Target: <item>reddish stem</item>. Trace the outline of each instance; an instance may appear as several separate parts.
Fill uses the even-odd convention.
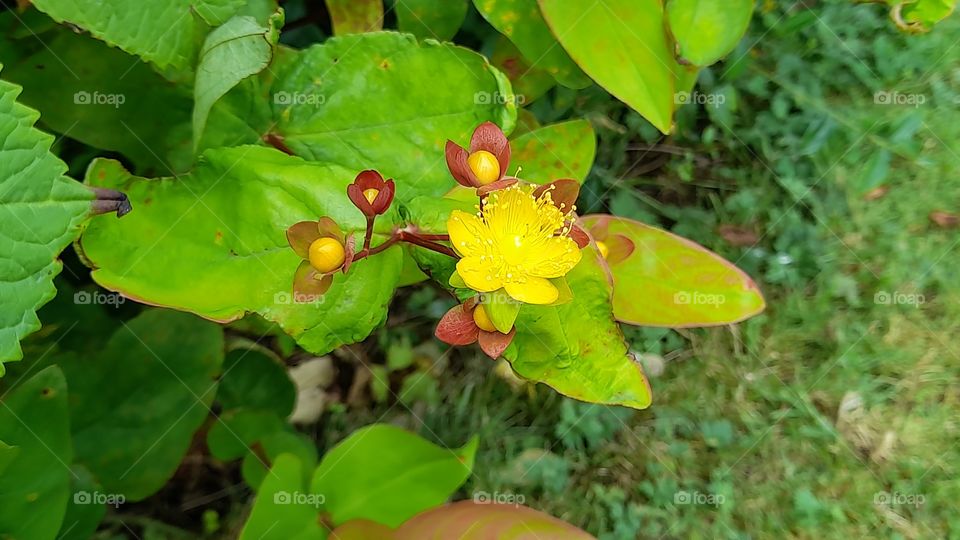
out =
[[[371,240],[372,240],[373,227],[375,216],[366,216],[366,230],[363,248],[364,252],[370,249]]]
[[[369,247],[371,227],[368,231],[364,249],[354,255],[352,261],[354,262],[375,254],[379,253],[400,242],[406,242],[455,258],[459,258],[451,248],[433,241],[431,239],[444,240],[449,240],[449,236],[440,234],[422,235],[401,229],[394,231],[393,235],[383,243],[373,248]]]

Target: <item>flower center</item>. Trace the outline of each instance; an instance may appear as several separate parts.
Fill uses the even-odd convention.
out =
[[[604,259],[607,259],[609,252],[609,248],[605,242],[597,240],[596,243],[598,249],[601,255]]]
[[[499,162],[493,154],[484,150],[480,150],[470,155],[467,160],[468,166],[483,186],[499,180],[501,172]]]
[[[316,239],[309,247],[309,261],[312,267],[319,272],[326,273],[333,271],[341,267],[345,260],[345,253],[344,246],[335,239],[327,237]]]
[[[473,319],[477,326],[482,330],[490,332],[496,331],[496,328],[492,321],[488,315],[482,304],[478,304],[473,311]]]
[[[372,205],[379,193],[379,190],[372,188],[363,191],[363,195],[366,200]]]

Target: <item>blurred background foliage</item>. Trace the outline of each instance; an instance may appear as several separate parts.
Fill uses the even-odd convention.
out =
[[[627,336],[651,378],[655,404],[644,412],[579,403],[512,379],[507,369],[469,351],[452,352],[431,338],[433,324],[453,303],[437,289],[401,290],[387,325],[353,350],[316,361],[263,321],[246,319],[229,326],[227,342],[255,343],[291,366],[303,400],[312,399],[298,432],[316,441],[321,452],[361,426],[379,420],[405,426],[438,443],[455,448],[475,433],[481,439],[475,468],[461,495],[505,493],[609,540],[641,538],[868,537],[917,538],[960,537],[960,486],[957,482],[960,355],[952,338],[960,328],[960,257],[957,246],[960,79],[960,25],[954,16],[926,35],[907,35],[896,30],[883,6],[836,0],[760,1],[746,37],[727,59],[702,71],[695,91],[709,99],[680,108],[675,132],[667,137],[602,89],[535,88],[523,119],[544,124],[571,118],[588,118],[599,136],[597,158],[579,201],[583,212],[608,211],[668,229],[717,251],[756,279],[767,297],[767,312],[738,326],[703,330],[630,329]],[[244,519],[250,495],[237,464],[218,461],[196,439],[170,483],[150,499],[110,510],[98,538],[233,537]],[[79,308],[70,300],[75,290],[93,290],[86,269],[68,252],[58,299],[41,311],[44,330],[23,343],[28,360],[55,351],[93,351],[142,309],[136,305],[82,307],[83,333],[67,331]],[[329,22],[315,2],[285,1],[287,24],[280,41],[302,47],[330,34]],[[503,39],[471,6],[454,41],[495,57]],[[96,151],[64,136],[56,144],[78,178]],[[385,27],[396,27],[396,10],[387,9]],[[12,381],[30,361],[11,368]],[[914,104],[899,103],[895,96],[914,96]]]

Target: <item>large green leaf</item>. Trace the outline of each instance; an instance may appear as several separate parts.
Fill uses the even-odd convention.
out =
[[[496,40],[490,58],[492,64],[505,73],[511,82],[518,105],[523,106],[528,105],[543,95],[557,84],[555,79],[545,70],[531,66],[529,62],[512,42],[504,36],[499,36]]]
[[[288,454],[282,454],[275,461],[269,473],[265,478],[256,498],[249,518],[240,536],[241,540],[323,540],[327,538],[327,530],[319,524],[318,513],[320,499],[305,492],[303,476],[303,466],[297,458]]]
[[[230,351],[225,358],[223,368],[223,375],[220,380],[216,399],[225,410],[247,407],[272,412],[280,418],[287,418],[293,411],[296,398],[296,389],[281,361],[277,360],[261,350],[240,348]]]
[[[522,179],[541,184],[564,178],[570,178],[582,183],[591,169],[596,153],[596,136],[590,122],[583,118],[545,126],[528,132],[512,140],[511,173],[520,170],[519,175]]]
[[[107,500],[116,505],[126,501],[115,495],[105,493],[101,485],[85,466],[75,464],[71,465],[70,490],[73,496],[68,499],[67,509],[56,540],[90,540],[107,511]],[[97,494],[97,500],[93,499],[93,494]]]
[[[514,128],[517,108],[511,99],[493,99],[492,96],[512,97],[509,81],[479,54],[457,46],[432,42],[418,43],[412,36],[388,32],[342,36],[312,47],[285,61],[276,69],[277,77],[271,86],[273,113],[272,126],[264,126],[296,154],[310,160],[335,163],[358,170],[376,168],[385,176],[397,179],[397,198],[404,201],[420,194],[440,195],[454,185],[444,159],[444,148],[447,138],[462,143],[468,140],[475,127],[485,121],[494,121],[507,133]]]
[[[118,2],[104,2],[100,0],[34,0],[32,4],[59,22],[69,23],[88,31],[94,36],[154,64],[161,69],[171,67],[180,71],[188,70],[196,59],[200,39],[209,27],[221,24],[245,4],[245,0],[125,0]]]
[[[194,433],[208,416],[223,355],[223,334],[220,327],[185,313],[152,308],[119,328],[99,354],[87,356],[70,355],[57,359],[69,383],[71,406],[70,414],[76,461],[89,468],[108,493],[119,494],[132,501],[143,499],[163,486],[176,469],[187,450]]]
[[[201,137],[210,110],[216,101],[242,80],[261,71],[267,67],[273,55],[273,50],[279,37],[279,27],[283,22],[283,12],[279,11],[269,21],[268,25],[261,25],[251,16],[236,16],[211,32],[207,37],[200,53],[194,88],[195,101],[192,122],[195,147],[199,147]]]
[[[325,498],[325,508],[335,525],[353,519],[368,519],[390,526],[396,526],[422,511],[445,502],[470,475],[478,442],[475,437],[462,448],[450,449],[437,446],[407,431],[385,424],[376,424],[356,431],[326,454],[314,474],[310,491]]]
[[[536,0],[474,0],[474,5],[484,18],[500,32],[509,38],[525,56],[531,66],[547,71],[562,85],[576,89],[584,88],[592,84],[589,79],[560,46],[544,20]]]
[[[684,327],[705,326],[734,323],[757,314],[765,308],[764,299],[756,285],[746,274],[718,255],[688,240],[665,231],[632,220],[610,216],[592,215],[580,218],[583,228],[594,230],[598,226],[605,227],[608,235],[623,235],[633,242],[635,249],[628,259],[610,266],[614,281],[613,311],[617,319],[626,323],[649,326]]]
[[[15,102],[20,88],[0,80],[0,305],[4,306],[0,312],[0,376],[4,374],[3,362],[22,358],[19,339],[41,327],[35,310],[51,299],[56,292],[51,279],[62,269],[57,255],[78,235],[80,224],[88,213],[93,194],[80,184],[63,176],[67,166],[49,151],[54,138],[33,128],[39,113]]]
[[[306,349],[321,355],[343,344],[360,341],[385,320],[387,307],[398,281],[402,263],[402,251],[398,246],[352,265],[347,275],[337,275],[331,290],[312,304],[291,301],[293,275],[301,260],[286,243],[285,230],[294,223],[329,215],[348,233],[365,229],[364,216],[347,200],[346,187],[359,171],[321,163],[311,163],[269,148],[248,146],[207,151],[204,160],[191,174],[174,179],[150,180],[134,177],[113,160],[96,160],[88,170],[87,181],[96,186],[123,187],[136,209],[121,221],[103,219],[92,222],[79,242],[94,270],[92,276],[100,285],[146,303],[172,307],[220,321],[236,320],[252,310],[277,323]],[[388,233],[398,218],[392,210],[377,220],[379,232]]]
[[[562,45],[579,66],[595,81],[616,97],[637,111],[665,134],[671,130],[674,105],[674,67],[676,63],[667,41],[661,0],[539,0],[543,15]]]
[[[184,90],[167,81],[139,59],[93,38],[64,29],[51,37],[43,36],[46,46],[21,61],[8,64],[4,71],[5,78],[25,87],[19,101],[43,110],[42,122],[45,126],[96,148],[121,152],[139,168],[162,168],[171,148],[185,143],[189,149],[189,132],[183,137],[171,132],[175,127],[188,124],[192,105],[189,90]]]
[[[71,441],[67,405],[67,386],[62,372],[56,367],[48,367],[0,397],[0,439],[17,448],[13,451],[6,450],[8,465],[0,476],[0,531],[4,538],[42,540],[55,538],[66,511],[70,486]]]
[[[330,14],[332,24],[335,35],[339,35],[368,32],[381,30],[383,25],[384,9],[383,0],[326,0],[327,8]]]
[[[2,441],[0,441],[0,474],[13,462],[19,450],[17,447],[9,445]]]
[[[549,515],[521,505],[509,504],[488,504],[469,501],[461,501],[456,503],[428,510],[414,517],[394,531],[374,522],[361,520],[348,522],[333,531],[332,536],[340,540],[421,540],[429,538],[455,538],[459,540],[483,540],[495,538],[499,540],[588,540],[594,538],[588,533]]]
[[[524,305],[516,322],[516,337],[504,354],[516,373],[527,379],[544,383],[567,396],[587,402],[621,405],[641,409],[651,405],[650,388],[639,364],[631,357],[619,327],[611,313],[611,286],[597,250],[590,247],[584,250],[582,260],[566,277],[573,296],[572,301],[554,306]]]
[[[667,15],[671,31],[677,42],[677,53],[684,59],[698,66],[707,66],[714,63],[733,50],[747,29],[752,14],[754,0],[728,0],[722,3],[708,0],[670,0],[667,4]]]
[[[454,37],[464,20],[468,9],[469,0],[397,0],[394,6],[398,23],[398,27],[401,31],[411,33],[421,39],[431,38],[441,41],[448,41]]]

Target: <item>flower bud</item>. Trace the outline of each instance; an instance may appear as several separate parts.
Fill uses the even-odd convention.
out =
[[[496,327],[485,310],[483,304],[478,304],[473,311],[473,319],[477,326],[482,330],[489,332],[497,331]]]
[[[326,273],[334,271],[338,269],[344,264],[346,256],[344,246],[338,240],[328,237],[323,237],[312,242],[309,248],[309,261],[311,266],[320,273]]]
[[[500,177],[500,166],[498,161],[493,154],[485,150],[480,150],[471,154],[468,158],[467,163],[471,170],[479,181],[481,185],[486,185],[498,180]]]

